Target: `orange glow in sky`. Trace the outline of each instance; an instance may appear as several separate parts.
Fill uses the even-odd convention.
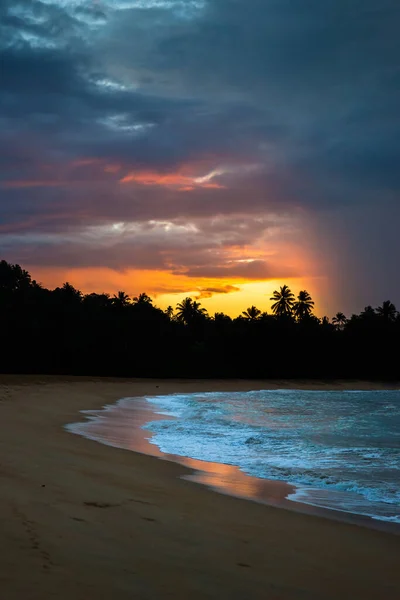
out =
[[[275,289],[284,284],[288,284],[296,295],[301,289],[306,289],[310,292],[316,303],[316,314],[321,315],[326,311],[321,300],[321,290],[324,284],[324,278],[313,277],[276,279],[261,281],[239,281],[235,279],[219,280],[203,278],[190,278],[183,275],[173,275],[165,271],[141,270],[130,270],[122,272],[102,268],[94,269],[57,269],[30,267],[31,275],[47,287],[52,288],[57,287],[67,280],[84,293],[94,292],[98,293],[107,292],[111,295],[122,289],[132,297],[142,292],[146,292],[152,297],[155,304],[163,309],[170,305],[175,308],[176,304],[187,296],[199,299],[201,303],[208,311],[211,316],[216,312],[223,312],[233,317],[238,315],[249,306],[256,305],[260,310],[270,312],[271,303],[269,299]],[[217,288],[224,289],[227,285],[239,290],[228,293],[214,293],[209,297],[204,297],[201,291],[210,288]]]
[[[52,290],[67,281],[85,293],[115,293],[121,289],[133,297],[142,292],[149,294],[160,308],[173,307],[187,296],[198,299],[211,315],[220,311],[236,317],[253,304],[263,311],[270,311],[270,297],[274,290],[287,283],[295,294],[306,288],[315,300],[316,314],[321,315],[333,308],[321,301],[327,286],[321,267],[307,245],[312,236],[312,228],[303,214],[275,215],[264,212],[259,215],[243,214],[207,216],[173,222],[150,220],[141,222],[111,223],[93,228],[94,233],[77,227],[77,238],[67,239],[66,244],[85,243],[85,235],[92,235],[103,252],[114,252],[118,256],[118,244],[132,245],[132,254],[136,252],[134,244],[140,239],[139,253],[146,257],[157,247],[162,259],[150,270],[145,259],[143,268],[129,268],[129,257],[114,269],[102,267],[47,267],[25,264],[33,278]],[[105,159],[81,158],[65,164],[48,179],[38,176],[38,180],[2,182],[4,187],[47,187],[74,183],[77,173],[84,172],[89,179],[107,177],[119,189],[135,185],[138,189],[152,186],[180,192],[189,192],[195,189],[227,189],[216,179],[230,173],[229,167],[219,168],[203,162],[183,165],[174,171],[168,172],[130,168]],[[41,165],[40,173],[48,175],[48,165]],[[163,270],[156,267],[159,263],[169,265]],[[207,263],[200,262],[205,258],[200,252],[207,252]]]

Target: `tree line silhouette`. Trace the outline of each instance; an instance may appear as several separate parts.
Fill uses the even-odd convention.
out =
[[[318,318],[313,314],[314,302],[306,290],[301,290],[296,297],[286,284],[272,294],[272,315],[251,305],[235,319],[219,311],[211,317],[198,300],[187,297],[174,307],[163,310],[154,305],[152,300],[145,292],[131,299],[123,290],[114,295],[90,293],[85,295],[69,283],[52,290],[47,289],[32,279],[29,273],[18,265],[2,260],[0,264],[0,370],[4,373],[25,373],[139,377],[329,378],[400,379],[400,371],[397,350],[400,340],[400,315],[389,299],[376,309],[368,305],[361,313],[348,318],[339,311],[331,320],[327,317]]]

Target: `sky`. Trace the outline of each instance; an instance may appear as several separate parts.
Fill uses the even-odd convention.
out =
[[[400,35],[400,3],[396,0],[114,0],[0,0],[0,257],[27,268],[34,278],[50,288],[68,281],[86,292],[148,292],[163,309],[187,296],[197,297],[210,313],[222,310],[234,316],[252,304],[269,311],[271,291],[286,283],[297,293],[306,288],[316,301],[316,314],[352,313],[390,298],[400,309]]]

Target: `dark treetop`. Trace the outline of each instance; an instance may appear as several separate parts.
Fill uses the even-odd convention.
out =
[[[186,297],[175,309],[171,307],[164,311],[154,305],[152,299],[144,293],[132,299],[122,291],[111,297],[107,294],[83,294],[68,283],[51,291],[32,280],[28,272],[19,267],[0,260],[0,315],[1,339],[0,370],[4,373],[27,373],[143,377],[322,378],[400,379],[400,369],[397,351],[400,340],[400,316],[392,302],[386,301],[378,308],[367,307],[359,314],[348,319],[339,311],[331,321],[326,317],[319,319],[313,315],[313,302],[307,291],[302,289],[296,297],[286,285],[273,293],[273,315],[250,306],[234,319],[220,312],[210,317],[197,300]]]

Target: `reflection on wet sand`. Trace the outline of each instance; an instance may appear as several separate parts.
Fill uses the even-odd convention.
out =
[[[296,487],[285,482],[256,478],[241,471],[238,467],[219,463],[207,462],[173,454],[163,453],[156,444],[152,442],[153,432],[141,428],[146,424],[159,420],[173,419],[173,417],[154,412],[149,404],[141,398],[135,399],[130,398],[128,403],[124,400],[98,411],[83,411],[89,420],[71,425],[70,430],[83,436],[114,447],[121,448],[175,462],[194,472],[183,475],[184,479],[198,483],[225,494],[255,501],[278,507],[368,526],[376,529],[400,532],[400,528],[392,524],[373,520],[367,517],[323,508],[303,502],[295,497]]]
[[[104,410],[87,413],[91,421],[81,424],[80,432],[84,435],[110,445],[154,456],[181,464],[195,472],[183,477],[188,480],[203,484],[222,493],[282,506],[287,503],[286,497],[294,491],[294,487],[283,482],[264,480],[250,476],[241,471],[235,466],[198,460],[186,457],[163,453],[158,446],[151,442],[152,432],[141,428],[148,422],[159,420],[165,420],[173,418],[155,413],[143,400],[136,400],[126,409],[118,405],[108,407]]]
[[[194,474],[186,476],[185,479],[200,483],[224,493],[276,505],[281,505],[285,503],[288,495],[293,492],[294,487],[286,483],[277,481],[263,480],[247,475],[234,466],[227,465],[216,463],[209,463],[186,458],[177,457],[180,463],[196,471]]]

